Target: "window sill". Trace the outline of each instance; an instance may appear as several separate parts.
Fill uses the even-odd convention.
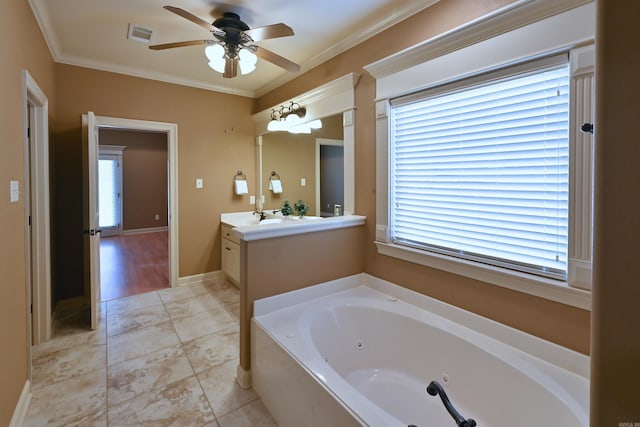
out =
[[[591,292],[571,287],[562,282],[491,266],[438,254],[430,253],[417,249],[394,244],[376,241],[378,253],[429,267],[434,268],[495,285],[549,300],[586,310],[591,310]]]

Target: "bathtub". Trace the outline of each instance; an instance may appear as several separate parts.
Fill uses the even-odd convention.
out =
[[[410,425],[444,427],[456,425],[439,398],[427,394],[426,387],[434,379],[441,384],[461,416],[474,419],[478,426],[501,427],[588,426],[589,357],[479,316],[365,274],[360,274],[254,302],[252,326],[252,371],[253,387],[281,427],[292,426],[405,426]]]

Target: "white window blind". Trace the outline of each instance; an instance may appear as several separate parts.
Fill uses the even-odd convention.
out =
[[[396,243],[517,270],[562,279],[566,278],[567,265],[569,124],[569,67],[566,56],[518,66],[489,75],[397,99],[391,102],[390,127],[390,224],[392,240]]]
[[[99,159],[99,187],[98,191],[99,197],[99,227],[114,227],[119,225],[121,220],[120,215],[120,207],[119,202],[120,194],[120,175],[118,169],[119,163],[116,159]]]

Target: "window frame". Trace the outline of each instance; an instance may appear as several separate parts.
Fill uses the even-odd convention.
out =
[[[593,169],[593,141],[591,135],[582,134],[579,129],[581,122],[592,122],[594,105],[593,92],[593,76],[595,65],[594,35],[595,31],[595,5],[590,2],[582,6],[533,19],[533,6],[510,8],[502,12],[511,24],[521,15],[528,15],[522,24],[515,29],[499,29],[495,19],[479,20],[465,27],[365,67],[376,79],[377,100],[376,105],[377,175],[376,206],[376,244],[379,254],[397,258],[587,310],[591,307],[590,285],[592,257]],[[569,249],[568,281],[562,281],[533,275],[400,245],[394,244],[389,233],[389,196],[390,192],[389,167],[389,111],[391,99],[514,64],[558,53],[568,53],[570,64],[570,94]],[[438,51],[443,43],[449,47],[445,53],[420,62],[420,52]],[[464,38],[474,33],[479,34],[492,33],[484,40],[470,45]],[[458,38],[461,47],[452,50]],[[409,53],[419,60],[411,59]]]

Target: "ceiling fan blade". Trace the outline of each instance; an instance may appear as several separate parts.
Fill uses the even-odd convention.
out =
[[[301,67],[297,64],[269,50],[262,47],[256,46],[255,54],[259,57],[272,63],[288,71],[293,72],[299,72]]]
[[[294,35],[293,30],[288,26],[282,23],[275,24],[261,27],[253,28],[243,32],[250,37],[254,41],[258,41],[275,38],[285,37]]]
[[[238,57],[232,58],[226,57],[225,70],[223,76],[225,78],[232,78],[237,76],[238,68]]]
[[[210,31],[224,34],[224,32],[210,23],[198,17],[183,9],[177,7],[171,6],[164,6],[165,9],[174,13],[193,22]]]
[[[149,46],[149,49],[156,50],[160,50],[180,47],[200,45],[210,45],[215,43],[211,40],[193,40],[189,41],[185,41],[162,44],[154,45]]]

